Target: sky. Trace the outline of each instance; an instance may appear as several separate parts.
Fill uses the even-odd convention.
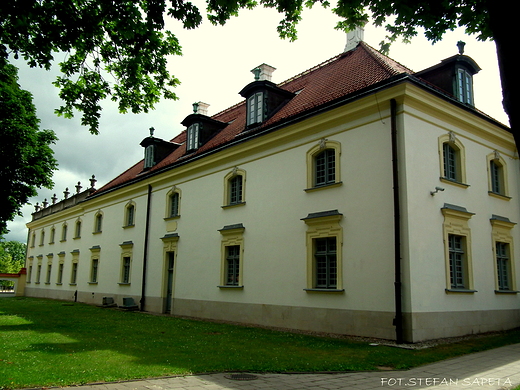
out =
[[[164,100],[147,114],[119,114],[116,105],[110,101],[104,102],[98,135],[91,135],[86,127],[80,125],[79,114],[73,119],[59,118],[53,112],[60,104],[58,89],[51,84],[58,72],[28,68],[22,61],[14,62],[19,68],[19,85],[32,93],[41,128],[54,130],[59,139],[53,148],[59,167],[53,177],[55,184],[53,190],[43,189],[22,209],[23,217],[18,217],[7,226],[10,231],[4,239],[26,242],[27,234],[26,223],[30,221],[35,204],[56,195],[60,201],[66,188],[73,193],[78,180],[85,190],[92,175],[97,178],[97,189],[143,158],[144,152],[139,143],[149,135],[149,127],[155,127],[154,137],[169,140],[184,130],[180,122],[193,111],[192,103],[200,101],[210,104],[207,115],[211,116],[241,101],[240,90],[255,79],[251,70],[264,62],[276,68],[272,81],[280,83],[341,53],[346,45],[346,33],[334,29],[338,18],[330,11],[316,6],[310,10],[305,10],[298,28],[298,39],[293,42],[279,38],[276,28],[281,17],[275,10],[259,9],[241,11],[239,16],[230,20],[225,26],[213,26],[206,20],[196,30],[185,30],[173,20],[166,27],[176,34],[183,49],[183,55],[170,58],[168,64],[171,73],[182,82],[175,90],[179,100]],[[433,45],[419,33],[409,44],[397,42],[392,45],[389,56],[414,71],[420,71],[458,53],[456,43],[460,40],[466,42],[465,53],[476,61],[482,70],[474,78],[475,107],[506,125],[510,124],[502,107],[502,94],[494,42],[480,42],[460,29],[445,34],[443,40]],[[379,49],[379,43],[385,36],[385,29],[367,25],[364,32],[364,42]],[[55,58],[59,62],[59,53]]]

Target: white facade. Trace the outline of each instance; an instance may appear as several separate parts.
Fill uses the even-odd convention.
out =
[[[520,266],[515,267],[515,246],[520,240],[516,224],[519,220],[519,162],[513,138],[504,126],[405,80],[282,127],[153,174],[97,193],[69,208],[34,219],[28,225],[30,231],[26,295],[73,300],[102,305],[102,297],[112,297],[122,306],[124,297],[132,297],[146,311],[239,322],[278,327],[395,339],[393,320],[396,316],[394,228],[395,224],[392,155],[392,123],[396,123],[400,214],[403,339],[413,341],[510,328],[520,325],[519,298],[516,290]],[[336,245],[337,279],[332,288],[316,288],[315,244],[320,237],[333,237]],[[464,274],[469,284],[462,289],[451,289],[447,235],[461,236],[465,243]],[[315,188],[312,183],[316,153],[326,148],[335,151],[335,182]],[[456,155],[464,171],[464,184],[443,179],[443,141],[447,138],[464,148]],[[509,261],[507,271],[509,290],[499,290],[495,241],[507,243]],[[490,193],[490,159],[499,158],[507,190],[506,197]],[[228,284],[227,251],[230,246],[240,249],[237,284]],[[228,206],[229,178],[236,174],[242,176],[242,200]],[[170,193],[179,193],[178,216],[169,217]],[[135,223],[127,227],[129,206],[135,210]],[[174,260],[170,295],[168,291],[170,258]],[[125,258],[130,258],[130,277],[125,281]],[[102,215],[102,231],[96,232],[96,215]],[[81,219],[81,237],[74,238],[74,228]],[[69,227],[66,240],[60,241],[63,223]],[[76,282],[72,280],[74,261],[78,263]],[[397,102],[396,116],[392,117],[391,101]],[[56,229],[54,243],[49,243],[52,226]]]

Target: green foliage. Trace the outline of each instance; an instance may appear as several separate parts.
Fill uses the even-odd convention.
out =
[[[25,262],[26,248],[26,244],[16,241],[0,241],[0,273],[18,273],[23,267]]]
[[[36,189],[41,187],[52,188],[52,172],[58,167],[50,145],[56,141],[56,136],[52,130],[39,130],[39,123],[32,100],[32,95],[27,91],[21,89],[17,82],[17,69],[0,57],[0,200],[0,236],[7,232],[7,222],[13,220],[17,215],[21,215],[20,208],[33,196],[37,194]]]

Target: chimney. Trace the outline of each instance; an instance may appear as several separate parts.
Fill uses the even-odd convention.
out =
[[[209,104],[199,101],[200,102],[193,103],[193,111],[195,114],[199,114],[207,116]]]
[[[271,81],[272,75],[272,73],[277,69],[273,67],[264,63],[250,71],[255,75],[255,81]]]
[[[356,48],[358,44],[364,40],[364,28],[362,27],[356,27],[355,29],[348,32],[347,33],[347,41],[346,45],[344,49],[344,52],[346,52]]]

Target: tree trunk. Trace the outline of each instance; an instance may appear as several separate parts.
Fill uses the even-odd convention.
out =
[[[517,69],[518,65],[516,49],[517,44],[514,32],[514,27],[517,22],[517,17],[515,12],[511,12],[511,8],[501,0],[487,0],[487,6],[490,26],[496,46],[501,82],[503,97],[503,106],[506,113],[509,117],[510,125],[518,151],[520,143],[520,130],[518,127],[520,123],[519,113],[520,105],[519,107],[520,92],[519,87],[520,71]]]

